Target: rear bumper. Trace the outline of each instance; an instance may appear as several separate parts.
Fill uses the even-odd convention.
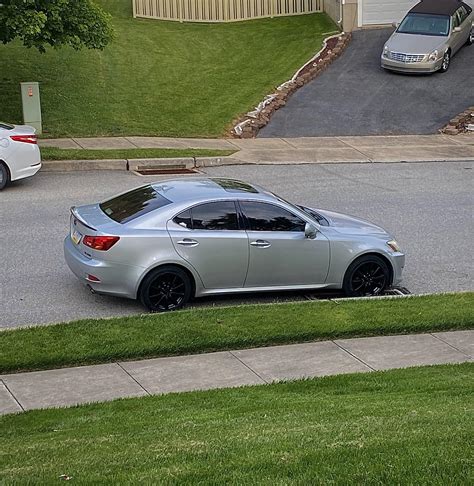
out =
[[[90,259],[80,253],[68,235],[64,241],[64,254],[67,265],[80,281],[97,293],[135,299],[137,285],[143,272],[143,268],[112,262]],[[98,278],[101,282],[92,281],[88,276],[91,275]]]
[[[438,71],[441,67],[442,63],[442,59],[440,59],[435,62],[427,62],[407,63],[396,61],[381,56],[381,64],[382,68],[394,71],[408,73],[432,73]]]
[[[31,166],[20,170],[15,171],[14,175],[14,177],[12,173],[12,181],[15,181],[31,177],[35,175],[41,168],[42,166],[41,162],[39,163]]]
[[[20,144],[25,146],[12,152],[9,157],[7,157],[6,162],[9,167],[11,175],[11,180],[15,181],[34,176],[42,167],[40,150],[37,145],[29,144]]]

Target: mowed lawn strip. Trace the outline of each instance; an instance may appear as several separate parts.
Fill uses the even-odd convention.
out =
[[[22,120],[19,83],[23,81],[38,81],[40,86],[44,137],[135,135],[141,136],[152,135],[184,137],[216,137],[224,135],[238,116],[252,109],[280,84],[288,79],[322,47],[323,39],[338,30],[333,21],[325,13],[231,23],[201,24],[138,19],[132,18],[132,0],[95,0],[113,15],[112,21],[116,32],[116,39],[102,51],[88,50],[75,51],[71,48],[48,49],[45,55],[24,47],[17,41],[0,47],[0,120],[18,123]]]
[[[62,473],[71,476],[74,484],[244,484],[360,484],[369,485],[392,484],[472,484],[472,441],[474,426],[472,407],[474,363],[331,377],[252,387],[130,399],[64,409],[50,409],[0,417],[0,446],[3,452],[0,473],[3,484],[53,484]]]
[[[163,314],[149,314],[108,319],[90,319],[54,325],[4,331],[0,333],[0,372],[4,373],[145,358],[186,354],[339,338],[465,329],[474,328],[474,292],[441,295],[391,299],[354,300],[333,302],[329,301],[193,309]]]
[[[127,159],[164,158],[208,157],[223,157],[231,155],[236,151],[228,150],[198,149],[169,149],[165,148],[129,149],[109,149],[105,150],[73,149],[63,149],[52,147],[43,147],[41,150],[42,159],[46,161],[79,160]]]

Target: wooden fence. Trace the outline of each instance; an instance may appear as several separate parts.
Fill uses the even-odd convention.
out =
[[[323,11],[324,0],[133,0],[133,11],[134,17],[139,17],[165,20],[199,22],[227,22],[269,17],[307,14]]]

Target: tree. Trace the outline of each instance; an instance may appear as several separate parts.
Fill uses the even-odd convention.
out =
[[[68,45],[76,49],[84,47],[92,49],[102,49],[113,39],[113,29],[110,22],[111,16],[90,0],[0,0],[0,41],[5,44],[19,38],[27,48],[36,47],[40,52],[44,52],[47,46],[57,47]]]

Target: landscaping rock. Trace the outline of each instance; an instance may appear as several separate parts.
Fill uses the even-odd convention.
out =
[[[350,41],[351,34],[341,34],[343,35],[330,37],[326,39],[323,49],[319,52],[317,57],[311,60],[299,70],[291,80],[281,85],[274,94],[266,97],[265,100],[269,100],[268,103],[262,103],[252,112],[250,112],[238,121],[231,133],[232,137],[251,138],[257,135],[258,131],[268,123],[272,114],[277,110],[286,105],[287,99],[299,88],[305,85],[316,77],[335,59],[340,56],[343,51]],[[251,119],[253,123],[245,125],[241,131],[236,128],[246,121]]]

